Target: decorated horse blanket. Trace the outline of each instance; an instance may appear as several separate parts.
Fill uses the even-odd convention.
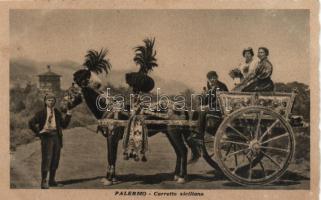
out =
[[[135,116],[130,117],[129,121],[124,133],[123,142],[124,155],[124,159],[127,160],[131,158],[135,160],[136,161],[142,160],[143,161],[147,161],[146,157],[146,153],[148,150],[148,133],[146,125],[144,123],[144,118],[141,116],[133,115]]]

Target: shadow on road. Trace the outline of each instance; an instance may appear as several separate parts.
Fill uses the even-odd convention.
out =
[[[121,182],[139,182],[139,184],[149,184],[147,185],[155,184],[159,184],[165,181],[173,181],[174,175],[171,173],[156,173],[158,174],[148,175],[139,175],[133,174],[119,175],[118,178]],[[216,177],[214,177],[204,176],[196,174],[190,174],[188,177],[188,181],[212,181],[216,179]]]
[[[97,176],[95,177],[90,178],[74,179],[66,180],[62,181],[58,181],[58,183],[60,183],[64,185],[69,185],[79,183],[90,181],[100,179],[104,177],[102,176]]]
[[[118,175],[117,177],[121,184],[122,183],[137,182],[133,184],[149,185],[160,184],[167,181],[173,181],[173,173],[156,173],[158,174],[146,175],[128,174]],[[224,186],[231,187],[240,188],[240,189],[245,187],[230,181],[222,174],[219,174],[215,171],[209,171],[205,174],[207,175],[191,174],[187,177],[189,182],[195,181],[200,182],[204,182],[222,181],[226,180],[229,182],[223,183]],[[306,177],[293,172],[288,171],[284,174],[280,180],[276,181],[271,184],[264,186],[264,188],[268,189],[268,186],[278,187],[294,185],[299,185],[301,180],[310,180]],[[86,182],[100,179],[105,177],[103,176],[96,176],[96,177],[77,179],[72,179],[58,182],[65,185],[68,185]],[[261,189],[262,186],[251,186],[252,189]]]
[[[169,181],[173,181],[174,174],[170,173],[156,173],[158,174],[147,175],[127,174],[122,175],[118,175],[117,178],[120,182],[120,183],[133,182],[139,182],[136,184],[148,185],[159,184],[163,182]],[[188,182],[193,181],[210,182],[218,180],[223,180],[226,178],[222,176],[204,176],[196,174],[190,174],[188,177]],[[86,182],[96,180],[103,178],[105,177],[103,176],[96,176],[96,177],[77,179],[73,179],[61,181],[58,182],[64,185],[68,185]]]
[[[278,188],[282,189],[284,185],[285,186],[297,185],[301,184],[301,181],[306,180],[310,180],[308,177],[300,175],[296,173],[291,171],[287,171],[280,179],[270,184],[264,185],[264,189],[268,189],[269,185],[273,187],[273,189],[280,187]],[[233,182],[229,182],[222,184],[225,186],[231,187],[242,188],[243,186]],[[260,186],[251,186],[251,189],[262,189],[262,185]]]

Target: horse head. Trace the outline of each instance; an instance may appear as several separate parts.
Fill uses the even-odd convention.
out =
[[[78,105],[82,103],[82,95],[80,90],[78,89],[80,88],[75,87],[74,82],[71,87],[66,91],[60,104],[60,107],[62,112],[66,112],[68,110],[72,109]]]
[[[102,81],[101,80],[97,75],[96,73],[91,71],[87,69],[81,69],[77,71],[73,74],[73,79],[76,84],[81,88],[85,88],[88,87],[95,90],[99,90],[100,89],[102,85]]]
[[[83,68],[76,71],[73,75],[73,79],[76,84],[81,88],[81,92],[89,109],[92,111],[96,118],[100,118],[104,116],[105,111],[104,111],[97,107],[97,101],[102,93],[100,90],[102,85],[102,80],[97,76],[103,72],[107,75],[111,68],[111,64],[109,60],[106,56],[108,51],[104,49],[99,50],[101,51],[89,50],[85,56],[85,60],[83,64]],[[103,101],[102,104],[106,104]]]

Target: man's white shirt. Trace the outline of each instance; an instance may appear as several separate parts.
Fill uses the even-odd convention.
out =
[[[44,133],[45,132],[49,129],[51,130],[55,130],[56,128],[56,123],[54,111],[54,108],[50,109],[49,107],[45,108],[47,109],[46,124],[45,122],[44,128],[40,131],[40,133]],[[51,122],[49,122],[49,117],[51,114],[52,111],[52,115]]]

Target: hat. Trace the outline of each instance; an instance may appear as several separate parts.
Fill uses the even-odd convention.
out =
[[[250,52],[253,57],[254,55],[254,53],[252,48],[250,47],[243,49],[242,54],[244,58],[245,52]]]
[[[209,71],[207,74],[207,78],[210,79],[212,77],[218,77],[217,73],[215,72],[217,71]]]

